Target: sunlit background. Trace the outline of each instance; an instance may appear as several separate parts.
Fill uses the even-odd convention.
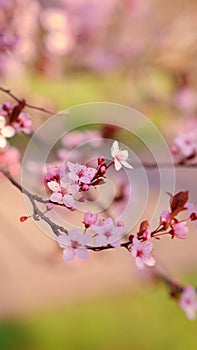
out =
[[[185,130],[196,126],[197,108],[197,2],[193,0],[185,1],[137,0],[0,0],[0,85],[10,89],[19,97],[24,97],[30,103],[57,111],[82,103],[102,101],[127,105],[146,115],[160,129],[170,146],[178,130]],[[139,273],[129,255],[124,250],[93,253],[87,262],[74,261],[70,263],[63,263],[60,251],[52,241],[41,233],[32,221],[20,223],[18,218],[27,212],[21,196],[5,179],[0,178],[0,230],[0,349],[5,350],[95,349],[102,350],[134,349],[138,350],[171,348],[181,350],[187,347],[192,350],[197,348],[196,322],[189,322],[173,300],[169,298],[165,286],[155,282],[149,272]],[[197,265],[197,242],[195,233],[186,241],[171,242],[168,238],[155,245],[155,253],[158,258],[161,271],[186,283],[197,283],[196,269]],[[191,201],[196,202],[196,170],[182,170],[177,170],[177,190],[191,190]],[[28,110],[36,127],[48,118],[47,114]],[[154,198],[158,191],[157,174],[153,171],[148,175]],[[16,141],[22,150],[28,141],[28,137]],[[10,98],[1,92],[0,101],[5,103]],[[154,204],[150,202],[146,214],[151,214]]]

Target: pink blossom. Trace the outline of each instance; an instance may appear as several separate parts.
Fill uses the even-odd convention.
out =
[[[68,162],[67,164],[69,171],[68,175],[71,180],[75,182],[87,184],[90,184],[92,179],[93,179],[97,171],[95,168],[88,167],[84,165],[77,163]]]
[[[87,259],[89,256],[88,249],[87,251],[86,245],[91,242],[92,237],[91,235],[86,233],[82,234],[79,229],[73,229],[69,231],[67,235],[62,234],[58,236],[57,241],[60,247],[64,249],[63,254],[63,258],[65,261],[69,261],[74,259],[76,255],[79,258],[83,259]]]
[[[154,266],[156,262],[153,256],[151,256],[151,253],[153,249],[153,247],[152,243],[147,241],[143,242],[142,242],[136,237],[134,237],[132,243],[131,249],[130,250],[132,255],[135,259],[136,265],[138,268],[139,269],[143,269],[144,267],[144,265],[150,266]]]
[[[9,147],[4,150],[0,150],[0,168],[3,168],[8,170],[12,175],[16,175],[19,173],[20,169],[20,162],[19,164],[20,155],[19,151],[14,147]]]
[[[195,153],[197,148],[197,137],[196,132],[188,132],[187,134],[182,132],[181,133],[180,132],[176,138],[175,137],[174,143],[178,148],[183,156],[188,157]]]
[[[62,144],[67,148],[74,148],[84,143],[89,143],[93,146],[97,147],[101,146],[102,142],[102,136],[99,130],[84,130],[82,131],[74,131],[67,134],[62,138]]]
[[[163,225],[165,229],[167,229],[171,222],[171,214],[168,210],[164,210],[164,212],[163,210],[160,216],[160,225]]]
[[[87,228],[96,223],[98,218],[98,214],[94,214],[90,212],[86,212],[84,216],[83,223],[84,223],[86,228]]]
[[[62,139],[62,143],[65,147],[70,148],[74,148],[79,145],[85,141],[84,134],[84,132],[78,131],[74,131],[65,135]]]
[[[16,131],[17,132],[22,132],[26,134],[30,134],[32,131],[32,122],[28,115],[24,112],[21,112],[17,118],[12,124],[12,125]]]
[[[113,221],[111,217],[106,219],[101,219],[99,220],[99,224],[91,225],[91,229],[97,234],[95,239],[95,243],[97,246],[101,246],[106,244],[110,244],[114,247],[120,247],[120,237],[125,231],[125,227],[123,226],[115,226]]]
[[[0,116],[0,148],[6,148],[7,144],[7,142],[6,138],[10,138],[14,136],[15,135],[15,131],[13,127],[9,125],[6,125],[6,120],[4,116]]]
[[[61,169],[61,165],[57,163],[55,163],[53,164],[47,165],[45,169],[44,178],[46,182],[55,181],[59,182],[60,180]]]
[[[191,113],[196,110],[195,109],[197,105],[197,95],[195,91],[190,88],[186,86],[184,86],[177,90],[177,91],[174,97],[174,103],[176,106],[178,108],[186,113]]]
[[[63,204],[67,207],[72,209],[76,209],[76,206],[75,201],[73,197],[73,195],[77,193],[79,189],[79,186],[75,184],[68,183],[61,181],[60,180],[60,185],[58,182],[54,181],[51,181],[47,183],[47,185],[52,192],[53,192],[50,198],[51,201],[56,203]]]
[[[192,221],[195,220],[197,220],[197,204],[196,206],[190,203],[187,203],[186,206],[188,210],[188,214]]]
[[[173,232],[174,236],[180,239],[186,239],[187,237],[188,231],[189,231],[188,227],[185,227],[187,223],[186,221],[181,221],[183,222],[180,222],[173,224]]]
[[[114,141],[111,148],[111,154],[114,160],[115,168],[118,171],[124,166],[130,169],[134,169],[133,168],[126,160],[128,159],[128,151],[126,150],[120,150],[119,145],[117,141]]]
[[[147,240],[151,238],[151,232],[149,227],[143,232],[142,236],[144,240]]]
[[[179,301],[179,306],[183,309],[186,314],[186,315],[190,320],[194,320],[196,318],[197,304],[196,289],[193,287],[189,285],[184,287],[181,297]]]

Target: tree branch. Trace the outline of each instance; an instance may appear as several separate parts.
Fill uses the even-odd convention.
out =
[[[6,89],[0,86],[0,91],[4,92],[5,93],[17,102],[19,103],[23,103],[21,102],[24,101],[26,107],[30,108],[31,109],[37,110],[48,114],[55,114],[55,111],[50,110],[42,107],[32,105],[28,103],[24,100],[19,99],[19,98],[12,93],[10,89]]]

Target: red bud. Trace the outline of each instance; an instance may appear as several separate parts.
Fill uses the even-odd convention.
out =
[[[30,216],[23,216],[21,217],[20,218],[20,222],[22,222],[26,221],[29,217]]]

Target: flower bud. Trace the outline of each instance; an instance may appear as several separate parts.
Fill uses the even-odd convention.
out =
[[[82,187],[83,192],[84,191],[88,191],[89,189],[89,185],[87,184],[83,184]]]
[[[100,172],[103,176],[105,174],[106,170],[106,165],[102,165],[100,168]]]
[[[22,222],[26,221],[29,217],[30,216],[21,216],[20,218],[20,222]]]
[[[98,165],[100,165],[105,161],[105,157],[101,155],[100,157],[99,155],[98,161]]]

